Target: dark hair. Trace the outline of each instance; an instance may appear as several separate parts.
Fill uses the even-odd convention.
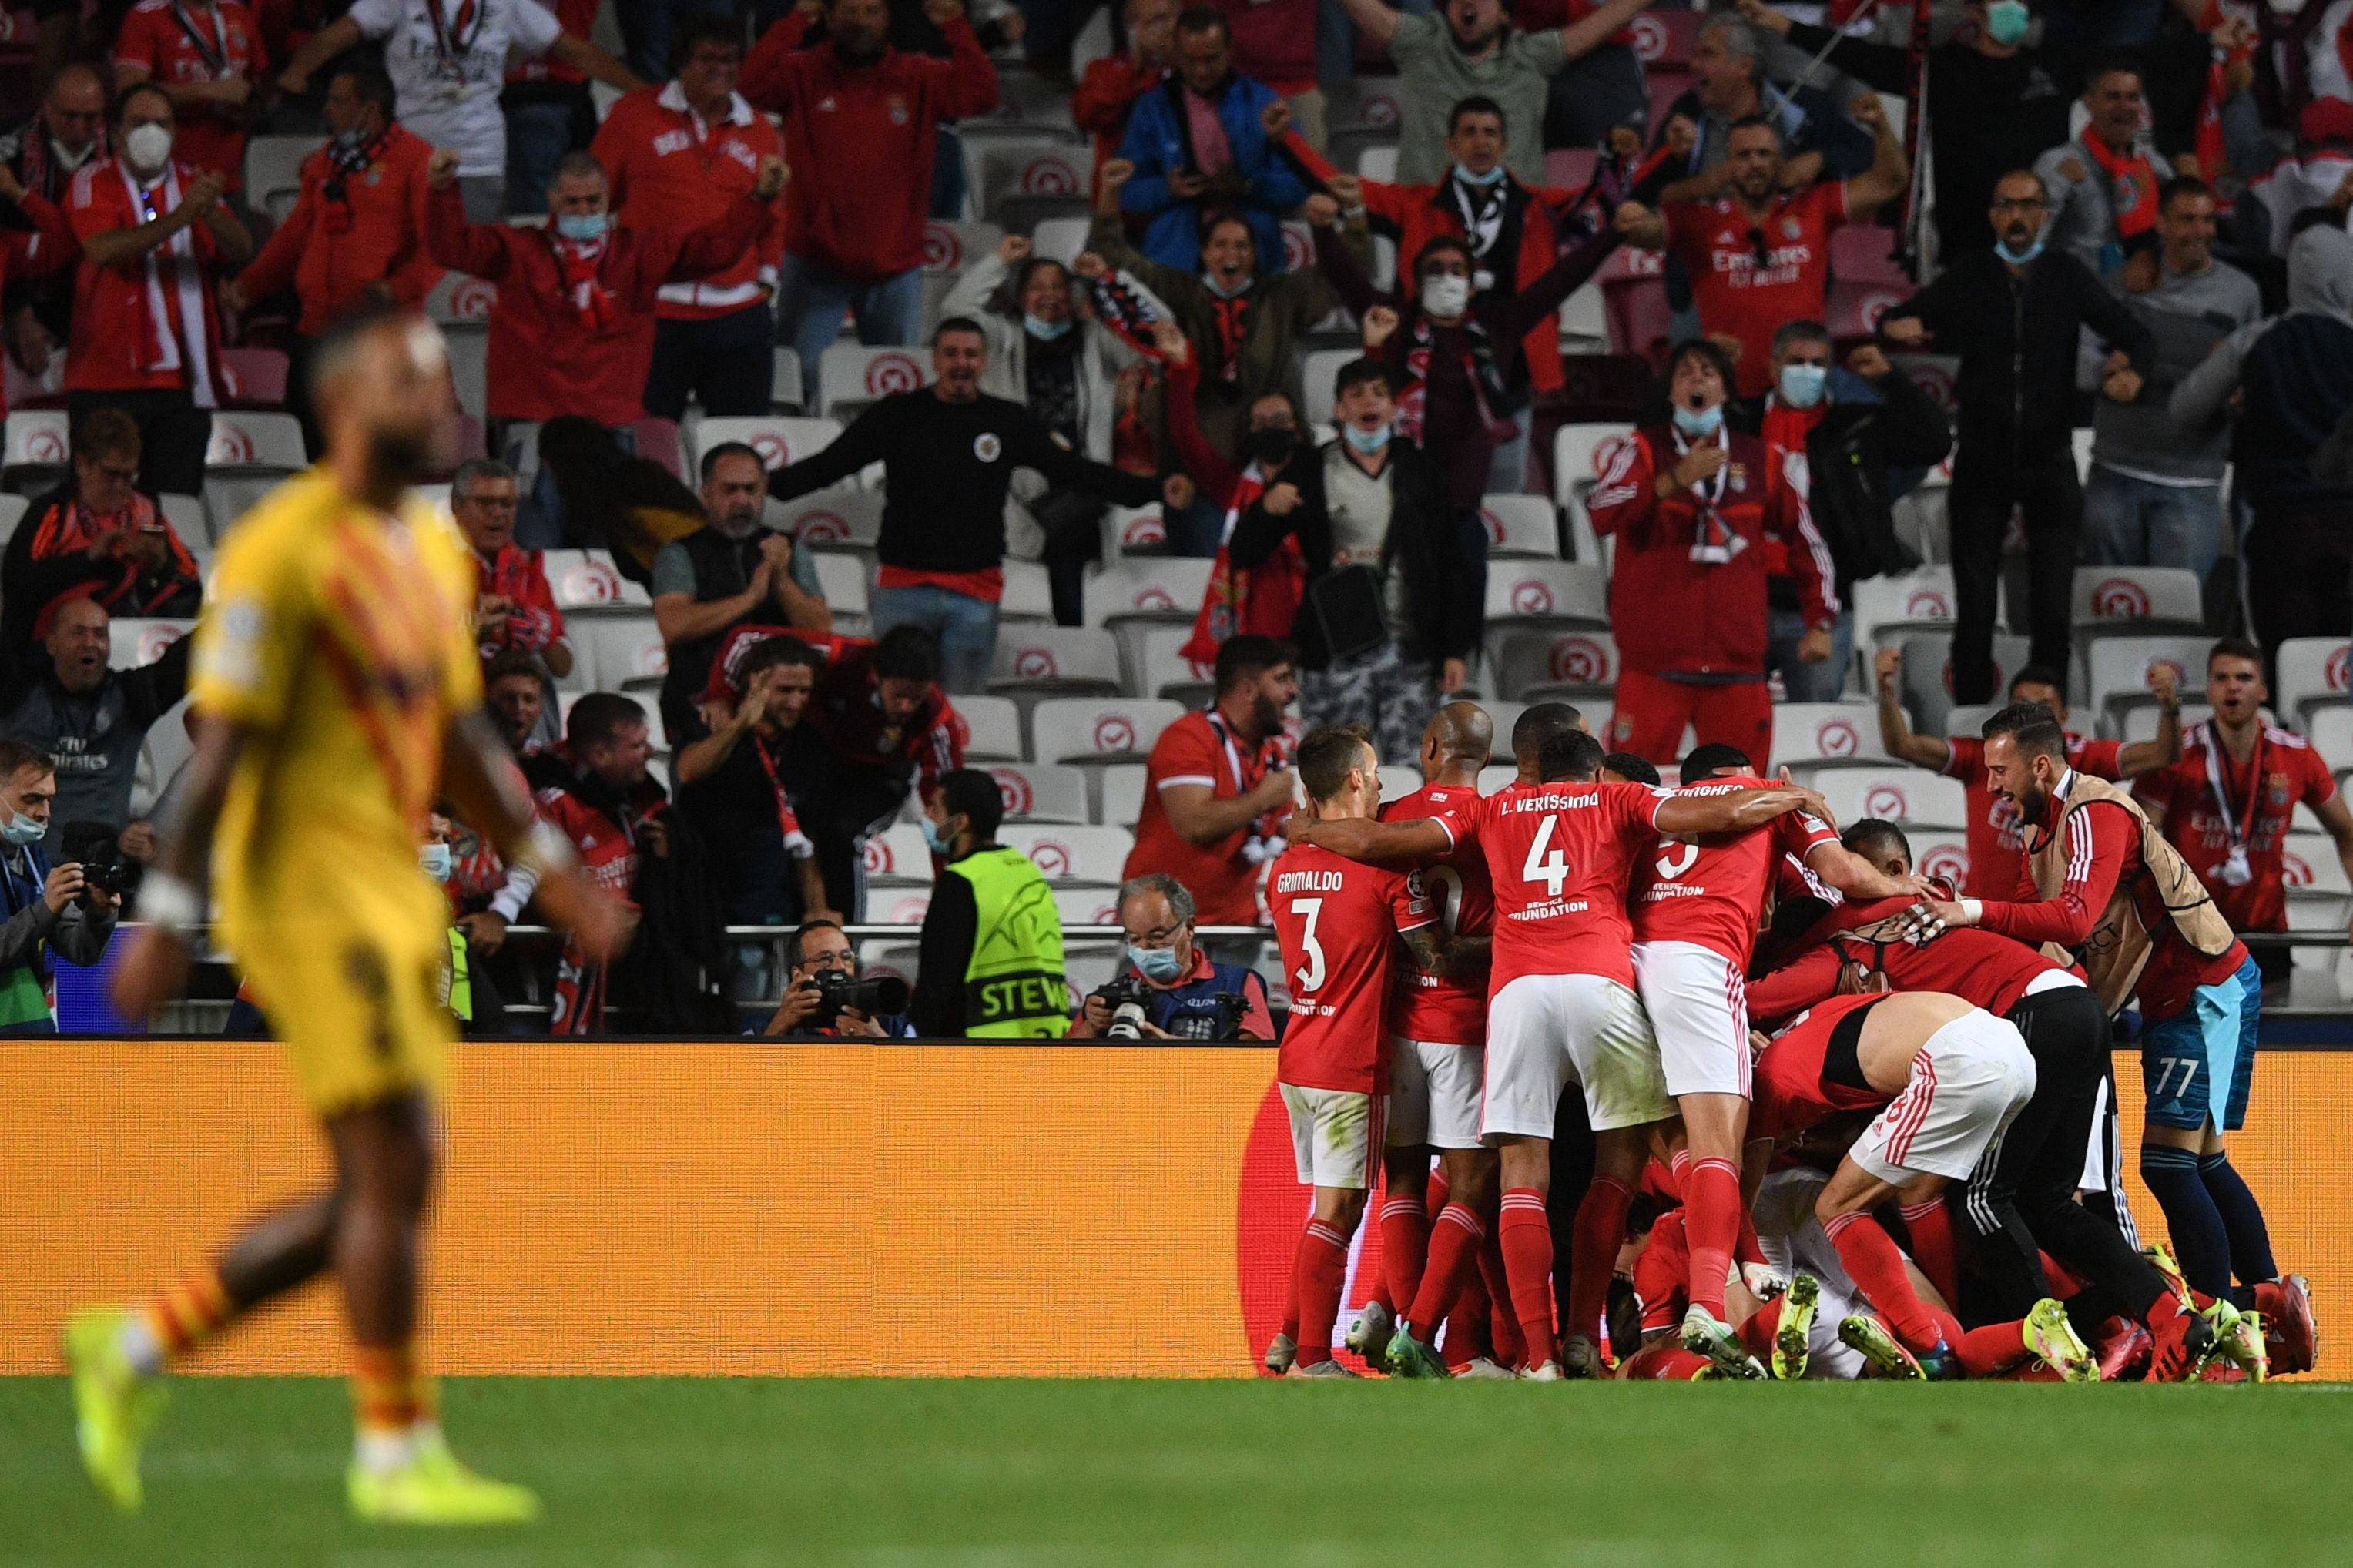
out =
[[[1599,742],[1583,731],[1572,730],[1553,736],[1544,742],[1538,752],[1538,774],[1543,783],[1584,782],[1592,779],[1602,764],[1606,754]]]
[[[1616,752],[1607,753],[1602,760],[1602,766],[1630,781],[1656,787],[1661,784],[1661,776],[1656,767],[1646,759],[1630,752]]]
[[[679,72],[699,47],[706,43],[724,44],[734,48],[740,60],[744,52],[744,30],[741,23],[732,16],[705,11],[698,13],[683,25],[670,49],[670,67],[673,77]]]
[[[979,322],[967,316],[956,316],[944,319],[939,323],[932,336],[932,345],[936,347],[944,337],[950,332],[968,333],[980,338],[985,350],[987,342],[986,331]]]
[[[137,423],[120,408],[103,407],[91,410],[74,425],[70,437],[71,455],[75,459],[123,456],[136,459],[142,450],[142,437]]]
[[[1753,775],[1756,765],[1751,758],[1738,748],[1724,742],[1710,742],[1695,746],[1682,761],[1680,774],[1681,782],[1687,785],[1713,777],[1721,768],[1735,767]]]
[[[1890,841],[1900,849],[1905,861],[1911,863],[1913,857],[1907,837],[1894,822],[1877,818],[1865,818],[1850,825],[1841,837],[1841,846],[1854,853],[1862,853],[1865,845]]]
[[[1255,634],[1242,634],[1228,637],[1218,648],[1213,668],[1213,685],[1216,693],[1221,695],[1243,681],[1253,679],[1282,664],[1296,664],[1298,652],[1288,641]]]
[[[2050,709],[2041,703],[2013,703],[1995,712],[1981,726],[1981,737],[1988,742],[2003,735],[2010,736],[2020,752],[2060,758],[2064,756],[2065,735]]]
[[[1731,137],[1745,130],[1764,129],[1772,134],[1778,151],[1785,147],[1786,142],[1782,129],[1777,120],[1763,114],[1750,114],[1736,120],[1727,127],[1726,141],[1727,146]]]
[[[818,918],[806,921],[797,927],[792,939],[791,957],[793,965],[797,967],[805,964],[805,942],[807,936],[818,931],[828,929],[842,931],[840,923],[833,920]],[[857,963],[853,947],[852,963]]]
[[[1360,386],[1377,381],[1386,386],[1389,374],[1381,361],[1370,356],[1363,356],[1346,363],[1340,368],[1335,382],[1335,401]]]
[[[552,191],[556,183],[566,178],[593,178],[610,188],[610,176],[600,160],[585,149],[576,148],[564,153],[551,174],[548,188]]]
[[[2015,700],[2018,688],[2023,685],[2041,685],[2064,691],[2064,681],[2060,673],[2048,665],[2028,665],[2018,670],[2011,678],[2005,690]]]
[[[309,384],[313,397],[342,371],[361,342],[377,330],[395,324],[405,328],[416,319],[413,313],[388,303],[363,303],[333,319],[313,342],[307,368]]]
[[[1822,322],[1804,319],[1788,321],[1778,328],[1771,341],[1770,351],[1775,356],[1783,353],[1791,344],[1799,342],[1818,342],[1828,345],[1835,342],[1832,335]]]
[[[698,464],[698,480],[708,483],[718,462],[725,458],[740,457],[749,458],[765,471],[767,466],[758,451],[747,443],[737,441],[726,441],[716,444],[702,453]]]
[[[2213,189],[2203,180],[2194,176],[2178,176],[2165,182],[2160,188],[2158,208],[2160,212],[2167,210],[2177,198],[2194,196],[2214,197]]]
[[[1310,797],[1320,803],[1331,799],[1345,784],[1349,772],[1357,766],[1372,742],[1367,728],[1360,723],[1323,726],[1308,732],[1299,742],[1294,762],[1302,783]]]
[[[1230,205],[1218,205],[1206,208],[1200,214],[1198,226],[1200,237],[1205,241],[1220,226],[1229,223],[1240,226],[1255,245],[1255,231],[1251,229],[1248,217],[1238,208]]]
[[[56,761],[52,754],[41,747],[13,739],[0,740],[0,782],[12,781],[17,773],[28,767],[45,773],[53,773],[56,770]]]
[[[2130,74],[2146,92],[2147,79],[2147,69],[2137,55],[2122,51],[2112,50],[2094,56],[2088,64],[2082,79],[2087,92],[2105,76],[2116,73]]]
[[[2261,669],[2264,664],[2262,647],[2247,639],[2236,637],[2225,637],[2218,640],[2209,650],[2206,660],[2210,672],[2215,659],[2226,657],[2252,661]]]
[[[1464,239],[1448,234],[1439,234],[1428,240],[1415,254],[1409,276],[1419,279],[1426,263],[1436,255],[1451,252],[1461,255],[1467,263],[1475,267],[1476,258]]]
[[[938,678],[941,658],[937,636],[920,625],[903,624],[893,627],[878,640],[870,658],[876,678],[932,681]]]
[[[330,78],[348,78],[353,82],[353,91],[363,103],[375,105],[382,110],[388,124],[396,117],[396,90],[388,75],[378,66],[364,61],[354,61],[335,68]]]
[[[1577,709],[1566,702],[1547,701],[1530,706],[1515,720],[1511,734],[1511,746],[1515,758],[1524,759],[1539,753],[1545,742],[1562,733],[1580,731],[1582,718]]]
[[[1008,273],[990,300],[990,306],[1018,321],[1023,315],[1021,300],[1032,280],[1040,270],[1050,268],[1062,274],[1067,289],[1070,285],[1071,274],[1069,267],[1057,258],[1032,254]]]
[[[1450,137],[1457,132],[1461,119],[1470,114],[1485,114],[1493,116],[1503,124],[1508,136],[1508,121],[1500,104],[1489,96],[1472,95],[1456,101],[1449,111],[1447,132]]]
[[[643,724],[646,721],[645,710],[636,700],[614,692],[592,691],[582,696],[573,704],[565,723],[565,743],[576,761],[585,761],[581,754],[588,748],[610,742],[620,729],[631,723]]]
[[[501,648],[485,662],[481,679],[486,689],[501,679],[516,676],[527,677],[537,686],[543,679],[536,655],[521,648],[510,646]]]
[[[777,635],[760,639],[743,654],[736,666],[735,675],[739,687],[747,685],[754,677],[765,669],[790,665],[816,668],[823,662],[817,650],[795,637]]]
[[[964,816],[976,843],[992,842],[1003,817],[1003,798],[994,775],[985,771],[962,767],[946,773],[940,777],[938,791],[947,816]]]
[[[169,95],[159,81],[145,78],[123,90],[115,106],[116,120],[119,124],[133,100],[143,94],[156,97],[168,110],[172,110],[176,121],[176,113]]]
[[[1720,345],[1706,338],[1694,338],[1677,343],[1670,349],[1664,369],[1665,375],[1670,382],[1686,359],[1699,357],[1718,374],[1728,398],[1734,394],[1736,375],[1732,361]]]
[[[1230,45],[1232,36],[1229,20],[1222,11],[1211,5],[1195,5],[1181,9],[1173,26],[1176,33],[1198,34],[1213,30],[1219,32]]]

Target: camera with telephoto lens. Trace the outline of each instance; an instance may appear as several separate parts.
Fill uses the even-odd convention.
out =
[[[1153,995],[1152,988],[1141,977],[1132,974],[1121,974],[1092,993],[1093,998],[1101,1000],[1113,1015],[1104,1033],[1104,1039],[1139,1040],[1143,1037],[1141,1026],[1146,1021]]]
[[[121,853],[115,830],[100,823],[78,822],[66,825],[63,835],[65,860],[80,865],[87,887],[119,899],[139,879],[139,867]]]
[[[860,978],[841,971],[819,969],[810,975],[819,991],[818,1005],[807,1021],[816,1027],[832,1026],[845,1010],[856,1010],[871,1019],[904,1012],[911,997],[906,983],[896,975],[883,974]]]

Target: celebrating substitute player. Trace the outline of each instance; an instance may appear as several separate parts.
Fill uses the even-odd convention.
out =
[[[533,826],[530,804],[485,711],[470,621],[475,588],[464,542],[406,488],[453,411],[445,343],[423,320],[385,313],[354,318],[322,337],[312,360],[313,393],[327,442],[322,464],[281,486],[239,525],[224,549],[195,640],[195,745],[177,820],[165,826],[140,904],[147,926],[123,957],[115,988],[124,1012],[142,1018],[181,988],[205,911],[206,869],[216,867],[217,934],[257,993],[332,1149],[332,1186],[262,1215],[220,1254],[139,1309],[81,1310],[67,1326],[84,1463],[101,1490],[124,1510],[141,1503],[140,1446],[161,1402],[156,1375],[173,1359],[253,1308],[332,1268],[340,1279],[352,1336],[357,1442],[347,1489],[353,1512],[366,1521],[448,1524],[526,1521],[538,1511],[532,1492],[474,1476],[450,1455],[412,1347],[419,1290],[418,1229],[432,1180],[434,1106],[448,1077],[448,1022],[435,995],[448,919],[442,894],[419,871],[417,845],[436,794],[447,795],[512,864],[538,872],[537,902],[593,953],[608,953],[623,931],[619,908],[575,875],[569,845]]]

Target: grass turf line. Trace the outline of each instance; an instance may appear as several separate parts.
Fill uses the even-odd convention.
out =
[[[2353,1521],[2337,1487],[2353,1457],[2353,1386],[2175,1387],[1632,1384],[1546,1386],[1117,1382],[449,1379],[442,1386],[453,1442],[485,1472],[540,1489],[548,1517],[525,1530],[427,1533],[357,1527],[342,1511],[348,1413],[341,1385],[326,1379],[181,1379],[149,1452],[145,1513],[115,1517],[87,1485],[71,1451],[69,1398],[62,1379],[0,1379],[0,1557],[17,1568],[163,1563],[192,1568],[290,1564],[341,1568],[668,1568],[837,1563],[893,1568],[1271,1564],[1370,1568],[1382,1561],[1446,1563],[1505,1551],[1514,1568],[1590,1563],[1666,1568],[1782,1560],[1923,1564],[2191,1564],[2353,1562]]]

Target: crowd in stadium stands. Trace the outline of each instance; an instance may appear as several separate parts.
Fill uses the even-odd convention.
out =
[[[546,816],[642,915],[628,954],[606,967],[530,940],[532,886],[454,817],[438,833],[478,1030],[638,1028],[1270,1036],[1288,988],[1258,929],[1303,728],[1362,724],[1385,766],[1414,764],[1440,703],[1577,700],[1614,750],[1667,766],[1697,743],[1883,784],[1974,892],[2017,856],[1968,735],[2001,695],[2075,707],[2086,771],[2149,780],[2246,745],[2239,687],[2190,710],[2214,635],[2250,637],[2260,746],[2353,768],[2343,650],[2353,621],[2353,32],[2342,6],[1968,0],[1915,25],[1910,7],[1614,0],[421,0],[301,5],[146,0],[36,10],[0,55],[1,507],[0,784],[0,967],[89,956],[151,848],[185,743],[186,645],[214,546],[264,489],[318,450],[303,373],[312,342],[353,306],[394,301],[444,324],[465,419],[427,467],[481,574],[474,626],[493,713]],[[2323,764],[2278,821],[2315,900],[2353,859]],[[2248,930],[2316,923],[2304,897],[2224,901]],[[879,1014],[839,989],[895,973],[913,992]],[[1063,924],[1122,929],[1120,960],[1059,940]],[[1961,806],[1904,780],[1906,762],[1961,779]],[[864,920],[910,928],[897,942],[844,936]]]

